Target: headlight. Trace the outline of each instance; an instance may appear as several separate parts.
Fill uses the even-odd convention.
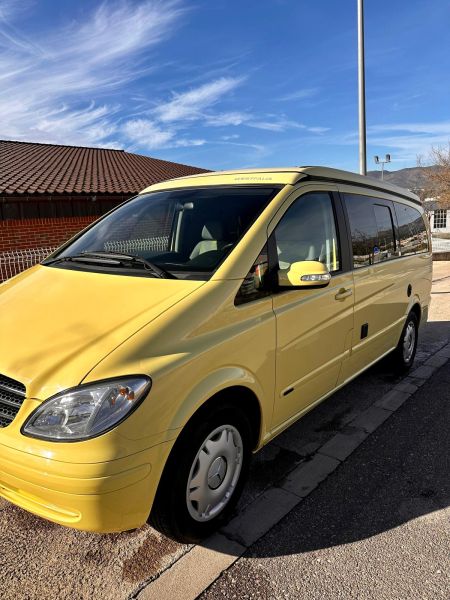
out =
[[[131,376],[114,380],[106,380],[79,386],[58,394],[47,400],[33,412],[22,428],[23,433],[32,437],[63,441],[74,441],[83,440],[103,434],[118,424],[132,412],[146,396],[151,386],[150,378],[143,376]]]

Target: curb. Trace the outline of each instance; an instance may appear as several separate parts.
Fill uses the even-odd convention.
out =
[[[357,447],[387,419],[431,377],[437,369],[445,365],[450,358],[450,343],[447,343],[367,409],[358,415],[340,431],[314,452],[312,459],[297,466],[280,482],[267,489],[248,505],[218,532],[199,545],[194,546],[157,577],[140,588],[132,597],[137,600],[195,600],[227,569],[235,563],[251,545],[257,541],[292,510],[346,460]]]

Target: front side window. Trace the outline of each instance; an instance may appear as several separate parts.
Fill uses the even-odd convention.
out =
[[[171,277],[206,280],[234,247],[270,201],[279,192],[279,188],[254,186],[238,187],[213,187],[208,188],[187,188],[179,190],[156,192],[136,197],[108,215],[88,230],[56,256],[58,266],[87,270],[97,270],[115,272],[127,270],[126,274],[142,275],[144,261],[150,262]],[[113,258],[114,254],[135,257],[145,260],[130,262]],[[47,264],[55,263],[55,256]]]
[[[265,244],[244,280],[239,289],[234,303],[237,305],[259,299],[269,295],[271,291],[268,279],[269,269],[268,246]]]
[[[428,251],[428,237],[424,221],[420,212],[414,208],[407,205],[395,201],[395,210],[397,217],[400,237],[401,251],[402,256]]]
[[[282,218],[275,230],[275,238],[279,265],[281,269],[289,268],[292,263],[302,261],[318,261],[323,263],[330,272],[337,271],[341,268],[339,248],[335,219],[331,197],[329,193],[313,192],[302,196],[293,203]]]

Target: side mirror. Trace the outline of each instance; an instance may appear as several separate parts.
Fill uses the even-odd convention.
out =
[[[303,288],[311,287],[314,288],[327,286],[330,282],[331,276],[326,267],[323,263],[316,261],[302,261],[292,263],[289,268],[278,270],[278,283],[280,287]]]

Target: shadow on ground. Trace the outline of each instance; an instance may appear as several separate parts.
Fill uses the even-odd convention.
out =
[[[324,482],[304,500],[277,526],[251,548],[251,557],[269,557],[303,553],[350,543],[368,538],[398,527],[410,520],[425,516],[447,507],[450,503],[450,437],[447,432],[450,419],[450,360],[395,413],[376,431]],[[383,361],[346,388],[353,397],[359,386],[375,378],[383,381],[391,377],[387,369],[389,361]],[[336,418],[328,416],[320,421],[319,429],[333,428]],[[276,457],[268,461],[271,477],[277,472]],[[320,407],[327,412],[327,403],[334,407],[338,393]],[[342,420],[336,427],[344,425],[348,412],[342,411]],[[264,467],[261,463],[256,470],[259,480]],[[428,328],[442,328],[442,323],[431,323]],[[298,455],[290,467],[294,468],[301,459]],[[280,461],[286,461],[285,455],[280,452]],[[317,415],[310,415],[316,425]],[[278,478],[280,485],[284,478]]]

